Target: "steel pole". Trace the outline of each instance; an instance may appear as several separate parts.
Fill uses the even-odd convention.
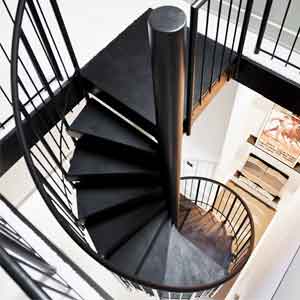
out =
[[[151,51],[153,84],[156,111],[157,137],[159,142],[162,164],[163,176],[170,215],[173,222],[176,226],[178,221],[180,194],[180,180],[181,150],[183,130],[183,117],[186,82],[186,47],[187,36],[186,17],[183,11],[178,8],[170,6],[164,6],[154,10],[149,17],[148,24],[149,39]]]

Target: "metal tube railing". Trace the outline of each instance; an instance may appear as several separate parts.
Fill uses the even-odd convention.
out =
[[[286,49],[283,51],[279,51],[279,47],[280,43],[283,39],[287,24],[289,24],[290,13],[293,2],[292,0],[288,0],[286,7],[282,11],[283,16],[278,26],[279,29],[274,41],[274,45],[268,47],[268,49],[264,48],[263,42],[266,37],[266,31],[268,23],[273,9],[275,9],[275,5],[273,8],[273,0],[267,0],[265,6],[261,23],[255,48],[255,54],[262,52],[267,55],[273,60],[274,59],[284,64],[285,67],[290,67],[300,70],[300,66],[297,60],[291,61],[292,56],[296,51],[296,46],[299,38],[300,32],[300,21],[298,29],[290,43],[285,43],[281,45]],[[271,45],[272,39],[267,37]],[[289,28],[289,35],[293,33]],[[284,54],[288,49],[288,55]]]
[[[269,18],[270,14],[272,8],[273,0],[267,0],[265,6],[263,15],[260,28],[259,31],[258,37],[255,48],[255,53],[258,54],[261,49],[261,47],[264,36]]]
[[[186,110],[185,131],[190,136],[192,123],[192,115],[194,107],[202,104],[202,98],[212,91],[214,84],[220,81],[223,74],[227,74],[227,79],[237,74],[244,47],[253,5],[253,0],[247,0],[244,16],[241,28],[241,32],[238,39],[237,39],[243,1],[239,1],[236,18],[232,17],[232,13],[234,1],[230,0],[227,15],[223,16],[223,0],[215,1],[218,8],[215,22],[210,22],[210,18],[214,17],[211,12],[211,8],[213,0],[195,0],[191,6],[190,29],[189,36],[188,69]],[[199,19],[199,11],[206,11],[206,18],[204,30],[204,34],[198,31]],[[223,17],[226,23],[225,28],[224,39],[221,43],[221,28]],[[213,55],[207,57],[207,44],[212,44],[212,49],[209,49]],[[202,49],[196,49],[202,38],[204,40]],[[208,86],[204,86],[204,78],[208,78]],[[198,83],[200,92],[195,93],[198,88]],[[215,28],[212,28],[214,23],[216,23]],[[201,76],[196,76],[198,71]]]

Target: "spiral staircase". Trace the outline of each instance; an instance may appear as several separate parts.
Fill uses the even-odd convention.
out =
[[[205,296],[213,297],[221,286],[240,272],[252,252],[254,240],[254,227],[250,212],[243,200],[227,186],[208,178],[186,177],[179,179],[180,153],[180,142],[183,131],[183,117],[187,121],[189,110],[186,97],[178,101],[180,119],[166,108],[160,107],[157,100],[165,91],[155,83],[156,72],[162,65],[153,66],[153,60],[158,59],[155,46],[149,47],[147,23],[154,11],[149,9],[81,69],[79,66],[58,5],[55,0],[49,1],[74,70],[72,75],[68,72],[43,11],[38,2],[31,0],[20,0],[15,18],[11,62],[11,78],[13,105],[18,137],[24,151],[24,156],[33,179],[46,204],[58,221],[76,243],[98,262],[115,274],[128,289],[139,289],[158,299],[200,299]],[[207,47],[207,53],[214,54],[204,62],[200,59],[195,78],[202,78],[202,87],[192,94],[197,98],[206,93],[210,93],[211,81],[217,81],[218,75],[217,67],[222,60],[221,73],[233,69],[228,56],[236,58],[238,54],[198,34],[196,42]],[[31,22],[55,80],[50,81],[39,61],[39,55],[32,47],[24,26],[25,20]],[[31,99],[33,110],[28,110],[22,98],[23,94],[30,95],[20,73],[23,69],[34,87],[40,102]],[[30,64],[37,76],[36,80],[22,59],[21,44],[30,59]],[[175,125],[168,128],[170,135],[177,131],[173,140],[164,140],[162,132],[169,124]],[[207,61],[214,60],[216,56],[216,71],[206,72]],[[76,117],[70,121],[70,115],[78,105],[82,107]],[[180,98],[180,90],[175,86],[173,96]],[[173,141],[180,141],[172,148],[168,148]],[[182,80],[184,74],[179,74],[176,79]],[[164,160],[171,160],[172,166],[166,164]],[[171,122],[162,124],[164,118]],[[39,91],[37,81],[43,87]],[[152,39],[158,38],[153,31]]]

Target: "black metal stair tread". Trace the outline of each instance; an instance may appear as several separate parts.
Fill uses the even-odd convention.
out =
[[[110,259],[113,265],[123,272],[127,274],[133,275],[137,272],[139,267],[143,264],[143,260],[147,257],[147,252],[153,241],[161,226],[165,221],[167,217],[167,212],[165,211],[157,216],[157,217],[138,232],[122,247],[113,255]]]
[[[113,208],[112,214],[117,209],[123,209],[127,206],[134,205],[142,201],[146,202],[158,198],[162,198],[163,194],[163,188],[159,186],[146,186],[142,185],[138,186],[126,186],[118,185],[118,186],[98,188],[77,188],[77,196],[78,214],[79,218],[86,218],[95,215],[99,217],[99,214],[108,213]]]
[[[116,38],[104,49],[100,52],[85,66],[81,72],[82,76],[102,91],[110,95],[115,98],[116,102],[124,108],[138,114],[151,125],[155,125],[155,114],[154,99],[152,85],[152,77],[147,27],[147,20],[151,10],[149,9]]]
[[[173,226],[170,239],[168,253],[164,283],[165,285],[174,286],[181,286],[190,287],[202,284],[209,284],[222,279],[227,275],[227,270],[218,264],[204,252],[188,240]]]
[[[115,115],[107,108],[101,105],[94,100],[90,100],[75,120],[71,125],[69,131],[72,136],[72,132],[83,134],[87,134],[98,138],[102,143],[106,142],[115,143],[118,145],[132,148],[154,155],[156,154],[155,143],[149,139],[149,140],[136,130],[119,117]]]
[[[97,250],[100,255],[109,256],[113,255],[113,253],[121,247],[137,232],[151,221],[154,217],[165,209],[165,201],[162,199],[144,203],[133,209],[124,212],[119,215],[112,217],[109,216],[107,219],[97,220],[99,221],[90,223],[88,218],[86,222],[86,226],[94,243]]]
[[[96,88],[97,88],[105,94],[102,100],[108,102],[117,109],[121,109],[137,122],[141,121],[139,117],[146,122],[146,126],[154,128],[156,123],[155,120],[155,111],[153,91],[150,51],[148,38],[147,23],[148,17],[152,10],[150,8],[101,51],[82,69],[81,73],[84,78]],[[206,54],[204,67],[203,90],[203,94],[208,90],[211,78],[211,70],[213,69],[212,84],[216,81],[220,72],[221,59],[223,51],[223,45],[216,43],[216,49],[215,64],[213,64],[213,53],[215,42],[209,38],[206,39]],[[200,81],[202,70],[203,47],[205,38],[202,34],[198,33],[197,38],[196,76],[195,99],[194,97],[195,104],[200,98]],[[232,64],[229,60],[230,58],[234,59],[236,55],[234,51],[231,56],[231,50],[225,47],[225,54],[221,72],[227,70]]]
[[[151,169],[150,167],[146,167],[140,164],[124,160],[105,154],[101,153],[97,151],[87,150],[83,147],[80,147],[80,140],[77,145],[72,158],[70,162],[70,167],[68,173],[68,178],[71,180],[80,180],[80,178],[87,177],[95,176],[99,177],[110,176],[127,176],[131,175],[136,176],[146,176],[158,178],[160,172],[156,169]]]
[[[167,219],[160,231],[160,232],[153,244],[144,263],[138,273],[138,277],[144,280],[161,285],[163,283],[165,275],[167,260],[167,255],[169,246],[169,242],[172,228],[171,220]]]

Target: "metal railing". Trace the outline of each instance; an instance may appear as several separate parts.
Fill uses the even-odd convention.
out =
[[[286,25],[289,18],[289,14],[292,8],[293,0],[288,0],[285,6],[282,7],[282,18],[280,23],[277,29],[277,35],[275,40],[271,46],[266,47],[263,45],[264,39],[269,40],[270,45],[270,39],[266,37],[266,33],[268,25],[271,21],[270,22],[270,17],[274,9],[279,9],[273,5],[275,1],[271,0],[267,0],[266,3],[259,32],[255,48],[255,52],[257,55],[260,51],[268,55],[272,60],[275,59],[283,63],[285,67],[291,67],[300,70],[300,62],[299,53],[297,53],[299,59],[292,59],[296,52],[296,46],[299,38],[300,32],[300,20],[298,23],[298,28],[297,32],[292,33],[293,37],[293,40],[289,46],[285,41],[282,45],[287,51],[280,51],[279,47],[283,38],[283,34],[286,28]],[[290,34],[291,34],[291,30],[288,30]]]
[[[99,294],[99,299],[103,299],[102,296],[106,294],[103,290],[63,253],[55,246],[25,218],[11,203],[0,194],[0,203],[1,209],[0,214],[0,265],[8,274],[31,299],[37,299],[45,300],[61,298],[62,299],[83,300],[81,296],[64,278],[59,272],[57,267],[53,265],[53,261],[55,256],[55,263],[60,265],[61,269],[63,261],[64,267],[70,267],[77,272],[78,277],[76,282],[84,281]],[[47,253],[47,260],[39,254],[35,247],[38,242],[43,249],[43,254]],[[27,234],[26,238],[17,231],[21,230]],[[52,257],[52,263],[51,262],[50,257]],[[27,240],[30,239],[30,244]]]
[[[55,20],[47,11],[39,1],[32,0],[28,0],[24,12],[24,19],[26,19],[26,24],[20,33],[20,38],[22,41],[24,49],[23,56],[19,55],[18,58],[20,65],[20,70],[18,78],[18,83],[21,87],[22,93],[20,100],[29,113],[36,111],[41,103],[45,104],[45,92],[51,93],[52,88],[62,87],[66,81],[70,79],[75,71],[79,69],[78,65],[61,17],[56,1],[51,1],[52,8],[55,16]],[[3,103],[7,109],[7,113],[0,122],[2,128],[13,120],[13,109],[8,107],[12,106],[9,91],[0,84],[0,92]],[[14,26],[15,21],[13,17],[11,3],[5,0],[1,0],[1,4],[11,23]],[[0,42],[0,52],[7,64],[11,63],[8,49]],[[39,60],[47,63],[47,72],[41,69],[38,63]],[[49,115],[43,120],[45,125],[51,123],[53,117]],[[60,28],[60,34],[52,28],[54,20]],[[55,125],[57,131],[60,130],[58,125]],[[65,46],[61,43],[65,40]],[[40,80],[40,82],[36,80],[37,76]],[[34,51],[38,48],[41,51]]]
[[[233,238],[232,250],[233,258],[228,270],[228,277],[232,278],[242,269],[250,256],[253,249],[255,236],[253,220],[249,209],[246,204],[237,193],[225,185],[211,179],[200,177],[192,177],[183,177],[181,180],[181,192],[185,197],[204,210],[208,212],[212,212],[219,222],[223,223],[228,233]]]
[[[24,157],[32,177],[44,201],[61,226],[84,251],[114,274],[124,286],[130,290],[141,291],[145,292],[157,299],[198,299],[201,295],[212,296],[221,284],[232,277],[225,278],[224,281],[205,286],[201,285],[193,288],[169,287],[162,285],[158,285],[142,280],[135,276],[130,276],[117,269],[101,256],[95,249],[86,229],[77,216],[76,201],[76,190],[74,184],[67,180],[68,158],[74,147],[74,142],[67,133],[68,127],[66,114],[72,108],[71,101],[72,83],[75,79],[75,88],[81,90],[78,97],[78,102],[84,98],[85,94],[80,84],[76,80],[76,73],[78,66],[72,46],[55,0],[49,0],[53,10],[63,38],[63,44],[67,47],[75,75],[67,77],[63,85],[58,77],[58,71],[53,63],[47,46],[43,40],[40,28],[35,35],[41,35],[37,40],[37,44],[42,44],[42,53],[47,53],[48,68],[41,64],[40,58],[26,41],[27,37],[25,24],[31,23],[27,14],[30,7],[27,0],[19,0],[14,26],[11,62],[11,79],[12,101],[19,140],[24,152]],[[32,79],[36,86],[44,89],[43,100],[47,103],[61,103],[58,105],[54,104],[51,110],[44,112],[45,119],[34,115],[34,111],[30,113],[25,100],[21,101],[25,86],[22,75],[29,77],[30,73],[21,73],[24,67],[22,61],[22,55],[26,55],[33,74]],[[50,131],[43,131],[44,123],[50,120],[55,117]],[[55,76],[56,87],[49,83],[50,77],[44,74],[51,69],[51,74]],[[32,15],[33,22],[38,27],[39,22]],[[231,274],[237,274],[241,268],[237,267]],[[47,27],[43,22],[44,29],[50,28],[50,23]],[[33,110],[41,110],[42,105]],[[33,4],[38,5],[38,0]],[[31,96],[27,95],[28,101]]]
[[[190,134],[193,108],[197,105],[201,104],[202,99],[207,93],[211,92],[213,86],[221,80],[221,76],[226,72],[228,76],[233,76],[237,73],[244,46],[253,4],[253,0],[239,0],[236,17],[232,15],[233,0],[230,0],[227,15],[221,14],[224,7],[224,0],[196,0],[191,4],[190,21],[189,42],[188,65],[187,92],[187,113],[186,128],[187,134]],[[214,15],[211,8],[214,3],[218,6],[218,12],[217,16]],[[244,3],[246,3],[244,17],[242,18],[241,10]],[[224,32],[221,30],[225,28]]]

